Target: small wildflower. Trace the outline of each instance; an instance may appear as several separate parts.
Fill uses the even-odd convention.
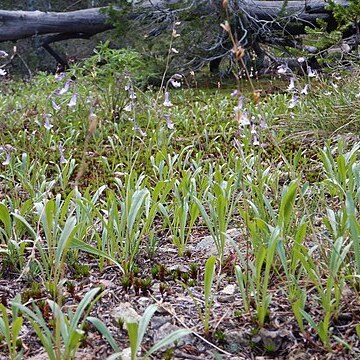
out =
[[[251,134],[256,135],[257,133],[255,124],[252,124],[251,127],[251,132],[250,130]]]
[[[313,69],[309,66],[307,66],[307,71],[308,77],[312,78],[313,77],[317,77],[318,75],[316,70],[311,70]]]
[[[129,95],[129,98],[133,100],[137,98],[137,96],[135,92],[133,91],[131,91]]]
[[[46,130],[50,130],[53,126],[50,121],[51,116],[50,114],[46,114],[44,115],[45,121],[44,126]]]
[[[253,146],[259,146],[260,145],[259,138],[258,140],[257,136],[253,136]]]
[[[128,104],[124,107],[124,111],[129,112],[133,111],[132,110],[132,104],[130,103]]]
[[[65,75],[65,74],[66,73],[63,72],[55,74],[55,80],[60,81],[63,79],[64,79]]]
[[[170,83],[171,83],[173,87],[178,88],[182,87],[181,86],[181,82],[173,79],[170,79]]]
[[[234,106],[234,111],[237,112],[241,111],[243,107],[244,99],[245,101],[245,96],[240,96],[238,99],[238,104],[235,108]]]
[[[177,54],[180,52],[175,48],[171,48],[171,50],[173,53]]]
[[[301,95],[307,95],[308,94],[308,90],[309,86],[307,83],[301,91]]]
[[[0,68],[0,76],[4,76],[8,73],[6,71]]]
[[[69,89],[70,85],[73,81],[71,79],[67,81],[65,82],[67,83],[65,83],[63,88],[62,88],[55,93],[58,95],[62,95],[66,93]]]
[[[57,105],[54,99],[51,99],[52,106],[55,111],[58,111],[62,108],[58,105]]]
[[[133,120],[134,126],[133,125],[133,130],[138,131],[142,137],[146,137],[147,136],[146,132],[145,132],[138,126],[137,122]]]
[[[289,110],[290,109],[294,108],[297,104],[299,100],[299,97],[295,95],[294,94],[288,106]]]
[[[179,26],[181,23],[181,21],[177,21],[176,23],[175,21],[175,26]]]
[[[232,96],[236,96],[240,95],[238,90],[236,89],[232,91],[230,95]]]
[[[251,124],[250,119],[249,121],[248,113],[246,112],[241,112],[239,115],[239,119],[238,121],[240,126],[244,127],[246,126],[250,126]]]
[[[8,56],[8,53],[6,51],[0,50],[0,58],[4,58]]]
[[[3,146],[0,146],[0,154],[5,152],[6,158],[2,163],[3,166],[9,165],[11,162],[11,156],[10,152],[15,150],[15,148],[8,144],[7,144]]]
[[[264,119],[262,118],[264,117],[260,117],[259,124],[260,128],[266,129],[267,127],[268,129],[268,126]]]
[[[292,78],[290,79],[290,83],[287,89],[287,91],[294,91],[295,89],[295,80],[296,79]]]
[[[355,95],[355,98],[360,98],[360,90],[359,93]]]
[[[170,96],[169,92],[165,92],[164,96],[164,100],[163,105],[167,107],[171,107],[173,105],[170,100]]]
[[[65,160],[64,151],[63,144],[60,140],[58,147],[60,155],[60,164],[66,164],[67,162],[66,158]]]
[[[72,108],[76,106],[77,100],[77,98],[78,94],[76,93],[74,93],[71,98],[68,104],[68,106]]]
[[[169,114],[164,114],[164,116],[166,120],[167,126],[169,130],[173,130],[174,128],[174,123],[171,121],[170,116]]]
[[[296,60],[300,63],[304,63],[305,61],[305,57],[300,57]]]
[[[284,74],[291,73],[291,71],[289,67],[287,65],[283,64],[281,65],[277,68],[277,73],[280,74]]]

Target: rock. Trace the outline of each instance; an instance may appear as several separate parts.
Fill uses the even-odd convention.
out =
[[[123,324],[123,328],[125,331],[126,327],[126,323],[129,322],[138,322],[141,318],[141,316],[132,308],[130,303],[128,302],[124,302],[119,305],[111,312],[111,316],[118,322],[122,322]]]
[[[180,327],[177,326],[168,322],[163,325],[155,332],[154,337],[154,342],[156,345],[156,343],[180,328]],[[177,340],[177,346],[181,346],[186,344],[190,344],[192,343],[194,339],[193,335],[189,334]],[[170,347],[174,346],[174,344],[171,344],[167,346]]]
[[[140,305],[145,308],[147,308],[152,302],[152,300],[150,298],[146,297],[140,297],[137,301],[139,305]]]
[[[234,284],[230,284],[228,285],[227,285],[224,289],[220,291],[222,293],[220,294],[229,295],[233,295],[235,293],[236,287]]]
[[[152,329],[157,329],[159,328],[166,323],[171,321],[171,316],[153,316],[150,324]]]
[[[251,333],[247,331],[237,331],[235,330],[225,334],[225,340],[227,344],[225,349],[231,353],[241,353],[244,349],[244,348],[249,346],[251,340]]]
[[[206,256],[217,255],[218,253],[214,240],[212,236],[205,236],[193,249],[193,251],[197,252],[202,251],[200,252],[205,251]],[[233,247],[230,239],[234,240],[241,235],[240,231],[235,228],[226,231],[226,239],[224,249],[224,254],[229,254],[230,251]]]
[[[285,330],[268,330],[263,328],[259,331],[258,335],[253,338],[253,342],[258,343],[262,343],[262,345],[266,350],[274,352],[279,350],[283,343],[284,339],[288,337],[289,333]]]
[[[129,347],[130,348],[126,348],[121,351],[120,359],[123,360],[131,360],[131,348]]]

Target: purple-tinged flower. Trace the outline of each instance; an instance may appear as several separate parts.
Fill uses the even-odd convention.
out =
[[[55,100],[52,98],[51,100],[52,106],[55,111],[59,111],[61,108],[60,106],[56,104]]]
[[[280,74],[284,74],[291,73],[291,71],[289,67],[287,65],[283,64],[281,65],[277,68],[277,73]]]
[[[310,85],[306,84],[303,89],[302,89],[300,94],[303,95],[307,95],[308,94],[308,90],[309,86]]]
[[[163,105],[167,107],[169,107],[173,106],[173,105],[170,100],[170,96],[169,92],[165,92],[164,96],[164,100]]]
[[[1,164],[5,166],[10,164],[11,162],[11,157],[10,153],[6,153],[6,157],[5,161],[1,162],[3,163]]]
[[[290,79],[290,83],[287,89],[287,91],[294,91],[295,89],[295,80],[296,79],[292,78]]]
[[[65,73],[63,72],[59,73],[56,73],[55,76],[55,80],[60,81],[64,79],[65,75]]]
[[[62,141],[59,141],[58,150],[59,148],[60,158],[60,164],[66,164],[68,162],[65,157],[64,154],[64,150]]]
[[[146,137],[147,136],[146,132],[145,132],[140,128],[135,120],[133,120],[133,130],[138,131],[142,137]]]
[[[9,165],[11,162],[11,156],[10,152],[15,150],[15,148],[8,144],[7,144],[3,146],[0,146],[0,154],[5,152],[6,158],[2,163],[3,166]]]
[[[8,53],[6,51],[0,50],[0,58],[4,58],[8,57]]]
[[[250,120],[248,116],[248,113],[246,112],[241,112],[239,115],[239,125],[243,127],[248,126],[252,125],[251,124]]]
[[[169,114],[164,114],[164,116],[166,120],[167,126],[169,130],[173,130],[174,128],[174,123],[171,121],[170,116]]]
[[[171,85],[175,88],[180,88],[181,86],[181,82],[174,79],[170,79],[170,81]]]
[[[299,101],[299,97],[295,95],[293,95],[291,100],[288,106],[289,109],[291,109],[295,107]]]
[[[132,105],[133,104],[129,103],[124,107],[124,111],[129,112],[133,111],[132,110]]]
[[[312,78],[313,77],[317,77],[318,75],[316,70],[311,70],[313,69],[309,66],[307,66],[307,73],[308,77]]]
[[[260,144],[259,140],[255,134],[253,137],[253,143],[252,141],[253,146],[259,146]]]
[[[251,127],[251,131],[250,131],[252,135],[256,135],[257,133],[255,124],[252,124]]]
[[[268,126],[264,119],[262,118],[264,117],[260,117],[259,124],[260,128],[266,129],[267,127],[268,129]]]
[[[242,110],[245,98],[245,96],[240,96],[238,99],[238,104],[235,108],[234,106],[234,111],[236,112],[240,112]]]
[[[44,117],[45,121],[44,126],[46,130],[50,130],[53,126],[50,121],[51,115],[49,114],[44,114]]]
[[[232,96],[236,96],[240,95],[239,91],[236,89],[232,91],[230,95]]]
[[[74,81],[70,79],[69,80],[68,79],[64,85],[64,87],[59,90],[57,94],[60,95],[62,95],[66,93],[69,90],[70,84]]]
[[[133,100],[135,100],[137,97],[136,93],[134,91],[130,91],[129,98]]]
[[[68,104],[68,106],[72,108],[76,106],[77,100],[77,98],[78,94],[76,93],[74,93],[71,98]]]
[[[300,63],[304,63],[306,59],[304,58],[306,57],[300,57],[296,60]]]

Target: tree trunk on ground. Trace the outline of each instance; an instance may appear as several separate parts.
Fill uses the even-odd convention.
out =
[[[83,10],[68,12],[44,12],[36,11],[32,12],[26,11],[10,11],[0,10],[0,41],[16,40],[37,35],[60,33],[65,33],[82,34],[90,36],[95,34],[112,28],[111,24],[106,24],[107,18],[106,14],[102,13],[100,8],[92,8]],[[326,4],[324,0],[313,0],[307,4],[303,1],[290,1],[284,6],[285,1],[250,1],[240,2],[237,4],[239,11],[243,11],[249,18],[255,21],[263,21],[268,22],[267,27],[278,29],[283,29],[289,32],[293,35],[303,33],[305,25],[315,25],[317,17],[327,21],[333,21],[331,15],[325,8]],[[151,2],[156,4],[153,10],[158,10],[160,6],[166,8],[167,1],[157,2]],[[282,26],[279,21],[286,18],[290,20],[288,28]],[[346,4],[347,0],[336,0],[342,4]],[[150,5],[146,5],[146,10],[151,11]]]

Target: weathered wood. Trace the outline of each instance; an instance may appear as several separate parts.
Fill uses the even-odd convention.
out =
[[[106,14],[102,13],[98,7],[90,9],[68,12],[56,12],[24,11],[10,11],[0,10],[0,41],[16,40],[37,35],[60,33],[81,33],[91,35],[113,28],[106,22],[107,18]]]
[[[93,8],[83,10],[68,12],[13,11],[0,10],[0,42],[20,39],[36,35],[51,34],[77,34],[92,35],[113,28],[107,21],[107,15],[100,10],[104,8]],[[284,8],[284,1],[265,1],[239,0],[237,6],[239,10],[244,12],[249,16],[257,20],[273,22],[269,27],[274,29],[279,28],[278,20],[282,17],[290,17],[290,20],[299,22],[295,26],[291,24],[286,30],[297,34],[302,32],[305,24],[315,24],[317,17],[326,20],[330,17],[326,7],[327,3],[323,0],[289,1]],[[167,5],[181,2],[174,0],[154,0],[143,3],[142,6],[148,9],[159,10],[159,8],[166,8]],[[336,2],[346,6],[347,0],[336,0]],[[203,1],[200,0],[194,3],[200,3]]]

